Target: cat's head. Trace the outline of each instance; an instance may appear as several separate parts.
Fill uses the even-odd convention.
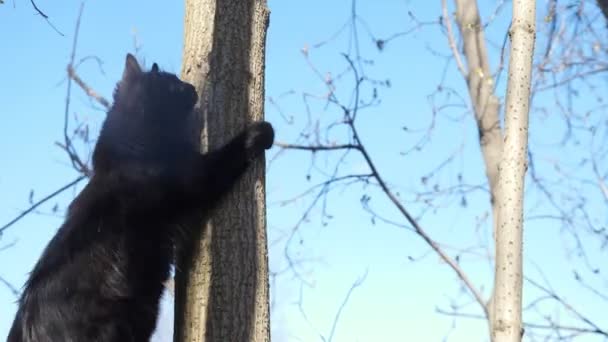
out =
[[[114,108],[122,114],[136,116],[147,121],[162,123],[168,123],[183,120],[192,110],[198,98],[194,87],[190,84],[182,81],[175,75],[171,73],[160,71],[158,66],[155,62],[149,71],[143,71],[133,55],[127,53],[122,79],[118,84],[114,94]]]
[[[96,171],[109,170],[123,163],[133,163],[139,161],[151,161],[168,164],[167,160],[174,160],[185,152],[198,150],[197,140],[191,137],[193,117],[192,112],[197,100],[197,93],[191,84],[181,81],[176,75],[161,71],[155,62],[149,71],[143,71],[137,61],[131,54],[127,54],[123,75],[114,92],[114,103],[107,116],[103,126],[93,154],[93,164]]]

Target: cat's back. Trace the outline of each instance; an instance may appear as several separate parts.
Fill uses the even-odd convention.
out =
[[[92,179],[89,183],[71,204],[65,221],[51,240],[30,275],[21,298],[18,312],[8,337],[8,342],[79,341],[136,341],[136,334],[129,325],[130,301],[134,296],[128,280],[128,255],[124,222],[121,212],[120,204],[115,199],[110,188],[104,186],[96,179]]]

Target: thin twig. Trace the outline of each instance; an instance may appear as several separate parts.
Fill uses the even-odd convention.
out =
[[[590,319],[586,317],[577,310],[571,306],[568,302],[549,289],[540,284],[528,277],[524,277],[526,281],[527,281],[534,286],[547,294],[558,302],[562,305],[569,311],[579,318],[581,320],[588,325],[592,327],[592,331],[608,337],[608,332],[600,328],[597,324],[593,323]]]
[[[314,151],[321,150],[331,150],[340,149],[349,151],[353,149],[359,151],[371,171],[372,178],[374,178],[382,190],[388,198],[414,229],[417,234],[431,247],[440,258],[452,268],[482,308],[486,317],[489,317],[488,309],[481,294],[457,262],[448,255],[437,242],[433,240],[423,228],[419,225],[417,221],[409,212],[391,190],[377,169],[376,166],[362,141],[355,125],[355,121],[359,107],[359,96],[361,80],[358,75],[356,67],[349,55],[343,54],[352,71],[353,69],[356,84],[354,92],[355,100],[353,101],[354,107],[350,116],[346,110],[348,118],[345,122],[350,128],[354,142],[353,144],[337,145],[340,148],[332,148],[332,145],[319,145],[319,144],[308,146],[282,144],[282,148],[289,149]],[[324,192],[322,190],[317,196],[308,210],[313,206]]]
[[[466,79],[468,78],[468,74],[461,58],[460,53],[457,48],[454,37],[454,34],[451,23],[451,19],[449,15],[448,10],[447,0],[442,0],[442,11],[443,19],[442,23],[444,23],[446,29],[446,33],[448,40],[449,45],[456,62],[458,69],[463,77]]]
[[[86,178],[86,175],[82,175],[77,178],[69,183],[63,186],[35,203],[27,209],[6,224],[0,227],[0,235],[7,229],[14,224],[33,211],[38,207],[61,193],[66,190],[80,182],[82,180]]]
[[[19,292],[12,284],[2,277],[0,275],[0,283],[1,283],[6,286],[13,295],[18,298],[19,296]]]
[[[274,146],[280,147],[285,149],[302,150],[307,150],[313,152],[319,151],[340,150],[350,149],[359,150],[360,146],[352,144],[327,145],[302,145],[292,144],[280,142],[274,142]]]
[[[71,68],[74,64],[78,39],[80,24],[84,7],[84,2],[82,2],[79,11],[76,23],[70,59],[70,63],[68,65],[68,75],[66,97],[65,103],[63,133],[64,139],[64,144],[60,145],[67,153],[73,166],[76,171],[89,175],[90,171],[84,162],[80,158],[72,143],[71,139],[68,135],[69,119],[69,112],[71,97],[72,78],[69,71],[74,69]]]
[[[59,147],[66,152],[66,153],[70,159],[75,170],[85,175],[85,176],[89,176],[93,173],[92,172],[86,164],[82,161],[78,155],[74,150],[59,142],[55,142],[55,145]]]
[[[38,8],[36,4],[33,0],[30,0],[31,3],[34,8],[44,19],[48,19],[48,15],[47,15]]]
[[[331,342],[333,339],[337,325],[339,321],[340,317],[350,298],[355,289],[362,285],[366,278],[368,274],[368,270],[366,270],[365,273],[354,282],[349,289],[338,310],[335,315],[329,336],[324,340],[327,342]]]
[[[15,243],[19,240],[15,239],[13,241],[1,247],[0,248],[0,252],[1,252],[8,249],[12,247],[17,244]]]
[[[403,205],[390,189],[378,171],[367,150],[361,141],[359,134],[353,122],[350,123],[355,142],[359,144],[361,154],[362,154],[378,183],[389,199],[414,228],[416,232],[439,256],[443,260],[452,268],[470,291],[483,310],[487,317],[489,317],[488,309],[481,294],[473,284],[464,271],[454,260],[443,251],[437,242],[432,239]],[[347,56],[347,61],[352,65],[352,61]],[[356,92],[359,92],[359,88],[357,88]],[[355,106],[359,105],[355,102]]]
[[[524,322],[523,325],[526,328],[536,329],[555,330],[559,331],[560,330],[573,332],[580,333],[593,334],[597,334],[607,336],[605,332],[599,329],[591,328],[578,327],[574,326],[554,325],[548,325],[533,323],[528,323]],[[487,319],[484,316],[475,314],[468,313],[464,313],[452,311],[447,311],[440,308],[436,308],[436,312],[444,315],[465,318],[483,320]]]
[[[95,100],[108,110],[110,107],[110,102],[104,97],[98,93],[84,82],[78,75],[72,65],[73,64],[69,64],[67,68],[67,72],[69,77],[79,86],[83,89],[87,95]]]
[[[35,0],[30,0],[31,3],[36,12],[46,20],[50,27],[51,26],[52,27],[54,31],[56,31],[59,35],[64,36],[64,34],[56,28],[47,15],[41,10],[38,7],[34,1]]]

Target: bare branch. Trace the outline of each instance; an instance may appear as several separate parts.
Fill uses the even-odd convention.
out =
[[[389,199],[402,214],[406,219],[414,228],[416,232],[438,255],[445,262],[453,269],[469,290],[487,315],[487,309],[483,298],[480,293],[470,280],[460,265],[453,260],[426,232],[392,192],[383,178],[379,173],[367,150],[363,144],[353,121],[349,122],[354,139],[357,144],[361,146],[360,151],[368,166],[382,189]],[[355,109],[353,115],[353,119],[358,109],[359,101],[355,101]],[[353,68],[354,66],[349,58],[345,56]],[[357,86],[355,90],[358,94],[361,88]]]
[[[456,62],[458,69],[463,77],[465,78],[467,77],[467,73],[459,51],[458,50],[455,41],[454,34],[451,23],[451,18],[448,12],[447,0],[441,0],[442,10],[442,14],[443,18],[442,23],[445,27],[449,45]]]
[[[571,305],[565,300],[559,296],[554,292],[552,290],[548,289],[537,282],[533,280],[528,277],[525,277],[526,281],[547,294],[562,305],[569,311],[571,312],[586,324],[592,327],[591,332],[597,333],[608,337],[608,331],[602,329],[588,318],[582,314]]]
[[[87,95],[95,100],[103,106],[104,108],[109,109],[110,107],[110,102],[104,97],[98,93],[84,82],[79,76],[76,72],[71,64],[68,64],[67,71],[68,75],[78,86],[84,90]]]
[[[72,142],[72,139],[68,136],[69,116],[71,96],[72,76],[70,72],[73,71],[73,67],[75,59],[76,51],[81,20],[84,8],[84,2],[82,2],[79,11],[76,23],[70,59],[67,70],[68,75],[66,95],[65,103],[63,133],[64,139],[64,144],[56,144],[59,146],[66,152],[75,170],[89,176],[91,172],[86,164],[80,158]],[[82,82],[83,86],[84,82]]]
[[[0,228],[0,235],[7,229],[16,223],[24,217],[35,210],[36,208],[58,195],[64,191],[77,184],[82,180],[86,178],[86,176],[82,175],[48,195],[43,198],[35,203],[27,209],[10,221],[1,227]]]
[[[11,242],[5,245],[0,247],[0,252],[8,249],[12,247],[17,244],[17,239],[16,239]]]
[[[55,142],[55,146],[56,145],[66,152],[75,170],[83,174],[88,177],[92,175],[92,172],[87,165],[87,164],[82,161],[76,151],[71,146],[67,146],[59,142]],[[71,141],[71,139],[68,140]]]
[[[391,190],[386,182],[377,169],[375,164],[362,141],[355,124],[358,112],[360,109],[360,89],[363,78],[358,75],[358,68],[353,61],[348,55],[344,54],[343,55],[354,75],[354,98],[352,102],[354,106],[353,110],[348,110],[338,103],[335,97],[328,100],[336,104],[344,110],[346,117],[344,122],[350,129],[353,139],[353,143],[338,145],[333,149],[333,145],[298,145],[282,144],[282,148],[291,148],[299,150],[314,152],[318,150],[344,150],[349,151],[353,149],[360,152],[371,172],[371,176],[375,179],[382,191],[416,232],[431,248],[440,258],[452,268],[470,292],[474,298],[480,305],[487,317],[488,313],[483,297],[473,284],[459,264],[446,253],[437,242],[432,239]],[[305,212],[301,220],[305,218],[309,212],[321,197],[328,190],[325,186],[317,195],[311,205]],[[291,262],[288,254],[286,253],[287,260]],[[294,230],[290,239],[293,238]]]
[[[64,34],[56,28],[49,18],[43,11],[39,9],[34,1],[35,0],[30,0],[31,3],[36,12],[45,19],[51,28],[60,35],[63,36],[64,36]]]
[[[32,0],[30,0],[31,3],[34,8],[43,18],[48,19],[48,16],[37,7],[36,3]]]
[[[439,244],[430,237],[427,233],[418,223],[389,188],[377,170],[366,149],[361,145],[361,152],[363,156],[380,186],[389,199],[413,227],[418,235],[436,252],[438,256],[452,268],[482,308],[487,317],[488,313],[485,301],[480,293],[458,263],[454,260],[441,248]],[[354,129],[355,140],[360,142],[358,135]]]
[[[319,151],[342,150],[349,149],[360,150],[361,147],[355,144],[347,144],[325,145],[299,145],[280,142],[276,142],[274,145],[285,149],[302,150],[307,150],[313,152]]]
[[[2,277],[0,275],[0,283],[1,283],[6,287],[10,290],[9,291],[13,294],[13,296],[18,298],[19,296],[19,292],[12,284]]]
[[[337,325],[339,321],[340,317],[350,298],[355,289],[362,285],[366,278],[368,273],[367,269],[364,274],[353,283],[349,289],[338,310],[334,318],[330,333],[327,339],[322,339],[327,342],[331,342],[333,339]]]
[[[602,335],[607,337],[606,332],[600,329],[579,327],[573,326],[560,325],[552,324],[548,325],[533,323],[528,323],[524,322],[523,325],[525,328],[534,329],[543,329],[548,330],[567,331],[588,334],[597,334]],[[464,313],[452,311],[447,311],[440,308],[436,308],[436,312],[445,315],[449,316],[453,316],[462,318],[477,319],[482,320],[487,318],[483,317],[485,316],[468,313]]]
[[[420,179],[425,191],[412,190],[412,185],[398,185],[375,168],[372,146],[361,143],[357,128],[356,115],[364,106],[366,91],[376,100],[376,83],[369,78],[362,66],[370,70],[376,61],[360,55],[359,38],[366,34],[380,51],[388,41],[375,38],[371,27],[353,10],[350,18],[329,40],[303,49],[306,62],[325,87],[317,94],[302,92],[306,111],[302,120],[309,119],[297,140],[277,144],[282,150],[310,151],[312,161],[306,177],[315,171],[328,178],[297,195],[295,199],[311,195],[314,201],[306,203],[305,211],[292,234],[302,221],[307,222],[313,209],[323,206],[321,215],[322,225],[326,224],[324,207],[331,191],[353,184],[360,184],[365,192],[361,201],[364,212],[369,213],[373,224],[380,221],[417,232],[429,246],[436,244],[427,254],[438,255],[444,263],[441,252],[461,268],[462,254],[431,238],[424,229],[415,224],[426,212],[456,203],[450,198],[450,203],[438,203],[435,197],[462,197],[461,206],[467,207],[466,192],[477,191],[488,192],[492,211],[486,210],[475,218],[481,244],[488,245],[487,237],[478,229],[489,219],[497,220],[498,167],[503,151],[503,133],[500,126],[500,100],[497,89],[504,89],[504,81],[498,83],[509,55],[508,45],[509,31],[484,31],[509,1],[498,1],[489,19],[481,22],[477,0],[456,0],[456,23],[460,33],[454,31],[454,14],[450,12],[451,2],[441,0],[442,17],[438,22],[451,51],[434,54],[445,60],[445,71],[456,66],[465,79],[469,98],[462,98],[456,89],[445,84],[448,72],[444,71],[442,82],[428,99],[433,105],[433,117],[426,134],[414,145],[409,142],[402,155],[420,152],[431,139],[436,117],[443,118],[438,112],[453,122],[464,122],[471,111],[477,124],[486,178],[482,185],[464,186],[461,173],[458,174],[459,186],[446,188],[439,178],[449,172],[445,166],[458,159],[457,152]],[[543,121],[551,115],[563,116],[567,130],[564,140],[558,143],[560,147],[569,142],[591,148],[578,155],[571,155],[561,163],[555,160],[548,161],[549,172],[544,168],[536,173],[531,156],[529,168],[533,183],[540,189],[540,196],[531,195],[537,202],[526,214],[526,220],[543,218],[562,222],[572,235],[577,257],[582,258],[595,277],[601,278],[599,264],[594,267],[590,255],[583,249],[597,245],[577,235],[584,230],[594,236],[601,248],[606,246],[608,237],[602,225],[603,215],[591,210],[597,202],[607,198],[608,180],[604,160],[607,154],[604,117],[597,118],[595,114],[606,110],[603,82],[594,82],[606,69],[606,48],[602,33],[593,32],[602,18],[597,8],[584,1],[571,4],[548,0],[545,25],[539,25],[546,36],[534,76],[534,92],[551,90],[556,94],[557,110],[550,108],[535,109]],[[332,74],[314,63],[312,50],[336,39],[345,34],[348,68]],[[554,336],[564,339],[564,334],[603,334],[603,330],[590,327],[562,326],[556,318],[566,310],[562,308],[552,313],[544,307],[539,309],[546,321],[522,323],[528,329],[549,329]],[[400,213],[392,217],[381,210],[377,214],[374,210],[375,204],[367,193],[369,184],[374,192],[379,189]],[[483,300],[481,291],[476,291],[471,282],[461,281],[467,292],[482,306],[485,314],[477,317],[488,320],[492,304]],[[356,178],[329,187],[334,178],[344,177],[361,168],[372,170],[364,180]],[[593,108],[575,105],[583,95],[596,98],[600,106]],[[338,167],[336,159],[349,153],[349,160],[338,175],[326,169]],[[324,110],[334,106],[326,116],[313,117],[312,101],[317,101]],[[340,88],[345,76],[354,75],[353,90]],[[444,108],[453,112],[455,107],[471,108],[467,113],[460,112],[458,116],[443,113]],[[492,253],[488,247],[482,256],[493,270]],[[414,195],[411,207],[402,196],[404,190]],[[581,285],[604,299],[605,295],[591,285]],[[490,64],[490,55],[501,58],[494,69]],[[403,131],[409,134],[419,134],[418,130],[403,126]],[[585,134],[597,135],[597,141],[585,140]],[[289,237],[302,243],[305,234]],[[576,84],[586,86],[588,94],[577,88]],[[359,151],[365,162],[356,159],[351,163],[351,157],[359,158]],[[559,192],[549,186],[562,187],[565,191]],[[325,167],[317,161],[325,156]],[[436,107],[436,100],[446,102]],[[361,125],[359,132],[369,132]],[[278,204],[295,202],[288,199]],[[541,295],[543,301],[551,298]],[[337,141],[335,136],[346,137]],[[457,277],[463,278],[456,268]],[[572,252],[568,244],[566,253]],[[279,113],[285,117],[281,107]]]

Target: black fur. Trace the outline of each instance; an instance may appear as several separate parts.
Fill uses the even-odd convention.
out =
[[[148,341],[155,327],[163,282],[168,279],[173,260],[176,223],[193,212],[210,210],[244,172],[251,161],[272,145],[274,134],[271,125],[265,122],[255,123],[219,150],[203,155],[198,152],[198,147],[189,137],[189,117],[198,98],[193,86],[179,80],[175,75],[159,71],[155,63],[149,72],[143,72],[133,56],[127,54],[125,70],[114,94],[114,104],[104,123],[93,156],[94,174],[88,184],[70,206],[65,222],[47,246],[25,286],[16,317],[8,337],[8,342],[23,342]]]

